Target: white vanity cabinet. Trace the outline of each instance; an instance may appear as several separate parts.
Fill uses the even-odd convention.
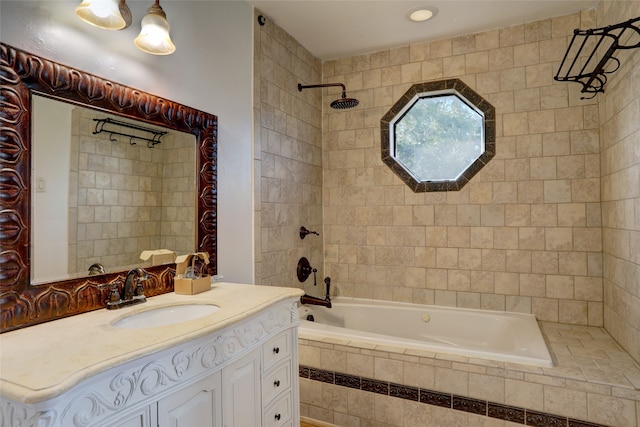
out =
[[[130,414],[123,418],[114,421],[107,424],[105,427],[147,427],[156,426],[156,405],[151,405],[140,409],[132,414]]]
[[[156,351],[152,349],[142,356],[111,367],[83,380],[49,399],[36,402],[20,401],[2,396],[0,403],[0,425],[63,427],[222,427],[290,426],[299,425],[299,401],[297,347],[297,329],[298,323],[297,298],[288,297],[254,311],[240,320],[228,323],[223,328]]]
[[[157,426],[188,427],[192,426],[217,427],[222,425],[221,397],[222,393],[221,376],[220,372],[215,372],[207,377],[160,400],[157,404]],[[156,405],[151,405],[152,412]]]
[[[239,426],[259,426],[262,412],[260,389],[261,377],[260,349],[256,349],[222,370],[222,383],[224,391],[222,398],[222,415],[223,420],[222,425],[226,427]]]
[[[262,426],[279,426],[290,425],[297,420],[296,416],[298,409],[293,411],[292,404],[299,404],[293,400],[293,396],[298,393],[298,383],[297,378],[298,374],[297,351],[297,331],[295,336],[287,333],[280,333],[264,344],[262,358],[264,365],[262,383],[263,414],[262,421]],[[294,361],[294,353],[296,358]]]

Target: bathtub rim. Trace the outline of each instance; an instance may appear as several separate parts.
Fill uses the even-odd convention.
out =
[[[363,349],[382,351],[414,356],[467,362],[471,359],[481,361],[482,364],[513,364],[541,368],[551,368],[556,366],[555,358],[551,351],[550,346],[535,315],[529,313],[525,313],[434,305],[348,297],[336,297],[331,301],[335,304],[378,305],[382,304],[397,307],[402,307],[426,309],[443,309],[476,313],[487,315],[510,316],[522,318],[535,322],[540,337],[546,351],[546,357],[542,358],[502,354],[498,352],[493,353],[489,356],[484,352],[470,349],[460,352],[443,346],[431,345],[432,349],[425,349],[429,346],[407,339],[401,342],[405,345],[400,345],[399,340],[385,335],[359,331],[357,334],[347,332],[356,330],[310,322],[303,318],[305,305],[299,304],[299,314],[300,322],[298,330],[300,339],[355,347]],[[311,307],[315,309],[324,309],[324,307]]]

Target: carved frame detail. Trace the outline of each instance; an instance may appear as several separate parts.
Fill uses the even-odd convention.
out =
[[[197,250],[209,252],[208,274],[216,274],[217,265],[217,117],[213,115],[84,72],[0,43],[0,333],[105,307],[108,290],[99,285],[122,279],[124,272],[74,279],[34,286],[30,282],[30,259],[31,121],[31,94],[36,93],[51,98],[96,109],[193,134],[198,148]],[[145,286],[145,295],[152,296],[173,291],[174,263],[148,269],[151,278]]]

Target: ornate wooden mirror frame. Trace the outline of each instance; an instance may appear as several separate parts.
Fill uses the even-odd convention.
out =
[[[193,134],[197,145],[198,196],[197,205],[197,250],[209,252],[208,274],[216,274],[217,214],[217,117],[127,86],[121,85],[0,43],[0,306],[0,333],[105,307],[108,289],[100,285],[123,279],[127,272],[118,272],[35,285],[30,283],[31,157],[31,96],[36,94]],[[174,264],[146,268],[150,277],[145,286],[145,295],[152,296],[173,291]]]

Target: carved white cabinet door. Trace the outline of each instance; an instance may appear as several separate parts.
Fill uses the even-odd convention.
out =
[[[158,427],[220,427],[222,423],[222,410],[221,375],[219,371],[199,381],[178,391],[171,395],[158,401]]]
[[[156,413],[156,405],[154,404],[143,407],[131,414],[108,424],[107,427],[154,427],[157,425],[154,421]]]
[[[257,348],[226,367],[222,371],[222,385],[224,392],[222,399],[223,427],[257,426],[261,425],[262,412],[261,389],[260,348]]]

